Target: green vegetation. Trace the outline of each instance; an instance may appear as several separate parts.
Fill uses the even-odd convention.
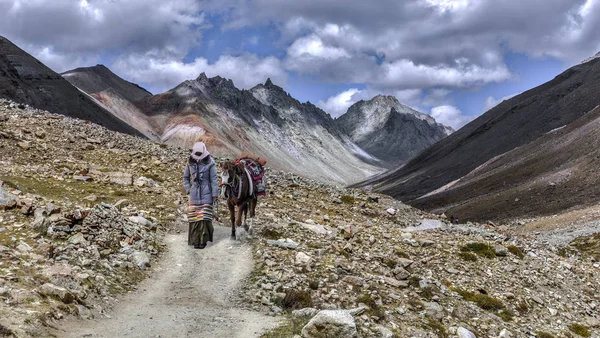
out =
[[[316,280],[310,280],[309,283],[309,288],[313,290],[317,290],[319,287],[319,282]]]
[[[536,336],[539,338],[556,338],[555,336],[547,332],[541,331],[536,331]]]
[[[511,245],[507,246],[508,251],[514,255],[522,259],[525,257],[525,254],[522,248],[518,247],[514,245]]]
[[[309,291],[305,291],[292,289],[288,289],[285,296],[281,302],[281,306],[286,309],[291,310],[300,309],[308,307],[312,307],[313,303],[311,295]]]
[[[342,195],[340,199],[343,203],[348,204],[354,204],[355,200],[356,199],[352,196],[348,195]]]
[[[457,288],[452,289],[461,295],[464,300],[468,301],[473,302],[479,307],[485,310],[496,313],[500,317],[505,321],[511,321],[514,315],[510,310],[506,308],[504,304],[500,299],[496,298],[483,294],[479,294],[461,289]]]
[[[421,293],[421,297],[425,298],[423,299],[431,300],[435,294],[434,289],[432,286],[428,286],[428,287],[423,288]]]
[[[383,263],[391,269],[394,269],[396,267],[397,263],[397,261],[391,258],[384,258],[383,261]]]
[[[426,323],[424,324],[424,328],[429,329],[434,332],[439,336],[437,337],[446,338],[448,337],[447,331],[444,325],[439,321],[428,317],[427,319],[426,317]]]
[[[369,294],[364,293],[360,295],[359,295],[356,302],[363,303],[369,307],[369,309],[366,313],[370,316],[374,316],[380,319],[384,319],[385,317],[385,312]]]
[[[402,258],[410,259],[410,256],[399,247],[397,245],[394,249],[395,254],[399,257]]]
[[[279,326],[263,334],[260,338],[285,338],[292,337],[296,335],[300,335],[302,329],[308,322],[311,318],[292,318],[287,320]]]
[[[466,252],[462,251],[458,253],[458,255],[459,257],[466,261],[471,261],[473,262],[477,261],[477,256],[474,254],[470,252]]]
[[[485,243],[476,242],[472,242],[460,247],[461,252],[471,252],[476,254],[482,257],[491,258],[495,258],[496,254],[492,246],[489,245]]]
[[[589,328],[583,325],[576,323],[574,323],[569,326],[570,331],[571,331],[576,334],[583,337],[590,337],[591,335],[591,331],[590,333]]]

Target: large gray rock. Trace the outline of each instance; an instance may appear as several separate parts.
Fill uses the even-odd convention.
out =
[[[457,331],[457,334],[458,338],[477,338],[474,333],[462,327],[459,327]]]
[[[355,320],[348,310],[324,310],[321,311],[307,323],[302,330],[302,337],[307,338],[327,338],[331,337],[342,338],[354,338],[358,337]]]
[[[144,270],[150,266],[150,258],[148,254],[144,252],[138,251],[137,251],[133,253],[132,258],[133,262],[142,270]]]
[[[17,197],[7,192],[0,187],[0,210],[9,209],[16,207],[17,203]]]
[[[56,298],[66,304],[70,304],[76,301],[76,297],[68,290],[62,287],[60,287],[50,283],[47,283],[38,288],[40,294],[50,297]]]

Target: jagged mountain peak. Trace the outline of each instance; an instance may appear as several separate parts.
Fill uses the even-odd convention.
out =
[[[349,108],[346,113],[335,120],[338,127],[360,146],[372,154],[391,164],[405,161],[430,145],[450,134],[448,128],[438,123],[430,116],[417,111],[400,103],[395,96],[385,95],[378,95],[368,100],[358,101]]]

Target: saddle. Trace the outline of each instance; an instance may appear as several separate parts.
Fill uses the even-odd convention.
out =
[[[266,195],[266,181],[265,170],[264,165],[268,162],[264,158],[253,156],[247,153],[242,153],[242,157],[235,161],[236,164],[242,163],[244,166],[250,182],[251,183],[250,192],[251,194],[255,194],[258,196],[262,196]]]

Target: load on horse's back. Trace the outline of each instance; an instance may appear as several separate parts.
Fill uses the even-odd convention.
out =
[[[244,214],[244,227],[247,232],[251,234],[253,230],[253,224],[257,202],[257,197],[265,195],[266,191],[266,184],[265,167],[266,161],[264,158],[256,157],[243,153],[241,158],[234,161],[225,162],[221,164],[222,175],[221,175],[222,197],[226,199],[230,214],[232,230],[231,235],[232,239],[236,237],[236,227],[242,226],[242,217]],[[248,212],[250,212],[250,226],[247,225]],[[238,207],[237,218],[235,209],[236,205]]]

